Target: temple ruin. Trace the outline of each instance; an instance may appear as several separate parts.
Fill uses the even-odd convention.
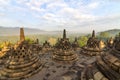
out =
[[[20,28],[20,40],[13,46],[7,47],[9,46],[3,46],[5,47],[1,49],[0,54],[0,80],[48,80],[120,80],[120,34],[115,37],[114,39],[112,38],[108,39],[107,44],[104,43],[104,41],[98,39],[95,35],[95,31],[93,30],[91,37],[88,39],[87,43],[84,47],[80,48],[76,37],[72,44],[67,37],[65,28],[63,32],[63,37],[57,40],[57,43],[53,46],[51,46],[49,42],[45,41],[42,46],[39,43],[39,39],[33,40],[31,43],[30,41],[25,39],[24,30],[23,28]]]

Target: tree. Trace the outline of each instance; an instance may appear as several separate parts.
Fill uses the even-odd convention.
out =
[[[110,36],[111,35],[107,32],[101,32],[99,36],[102,38],[109,38]]]
[[[7,47],[11,47],[13,44],[8,41],[4,41],[6,42],[2,42],[0,45],[0,49],[4,48],[6,46]]]
[[[51,44],[49,45],[53,45],[52,46],[56,44],[57,41],[56,38],[52,38],[52,37],[48,39],[48,42]]]
[[[24,39],[27,41],[29,41],[27,42],[31,44],[35,42],[31,39],[27,37],[27,38]]]
[[[86,45],[88,38],[85,36],[81,36],[78,40],[79,46],[82,47]]]

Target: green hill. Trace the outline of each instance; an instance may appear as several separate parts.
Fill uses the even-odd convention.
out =
[[[101,31],[104,32],[109,33],[110,36],[113,37],[119,33],[120,31],[120,29],[110,29],[112,30]],[[99,35],[101,32],[98,32]]]

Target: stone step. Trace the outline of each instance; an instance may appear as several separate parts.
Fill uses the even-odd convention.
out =
[[[120,59],[120,51],[117,51],[117,50],[113,48],[113,50],[109,53],[115,56]]]
[[[68,56],[61,56],[55,55],[54,54],[53,59],[61,61],[69,61],[76,60],[77,59],[77,55],[75,54],[76,55]]]
[[[31,65],[37,62],[38,62],[39,58],[37,58],[33,61],[29,62],[25,64],[15,65],[9,65],[8,63],[7,68],[10,69],[17,69],[26,67]],[[19,62],[18,61],[18,63],[19,63]]]
[[[0,77],[0,80],[9,80],[7,79],[12,80],[20,80],[25,79],[37,73],[42,69],[43,65],[39,65],[39,66],[35,68],[35,70],[30,72],[27,74],[23,76],[20,76],[22,75],[15,77],[17,76],[12,77],[4,76]],[[37,68],[37,69],[36,70],[36,68]]]
[[[90,65],[86,68],[86,70],[84,70],[83,74],[81,75],[81,80],[109,80],[97,68],[95,65]],[[84,74],[84,75],[83,75]]]
[[[16,72],[10,73],[2,71],[1,73],[2,75],[3,76],[7,78],[5,79],[14,78],[12,79],[16,78],[20,78],[27,77],[28,75],[28,77],[34,73],[36,73],[39,68],[41,69],[42,66],[41,63],[36,63],[38,64],[31,65],[28,70],[27,70],[23,72],[22,71],[20,72]]]
[[[106,64],[114,70],[119,73],[120,73],[120,60],[116,57],[110,54],[106,56],[102,56],[103,59]]]
[[[99,55],[97,58],[96,65],[97,63],[97,68],[110,80],[120,80],[120,74],[119,74],[115,71],[110,68],[102,59]]]
[[[28,70],[32,67],[30,66],[33,65],[39,62],[38,60],[37,62],[28,66],[20,68],[15,69],[5,68],[2,70],[9,73],[15,72],[13,73],[18,72],[23,72]]]

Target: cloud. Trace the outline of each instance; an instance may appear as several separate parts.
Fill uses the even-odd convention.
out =
[[[29,7],[32,9],[30,10],[41,12],[46,11],[44,9],[40,9],[40,8],[33,6]]]
[[[93,9],[98,7],[99,6],[99,2],[93,2],[89,4],[88,3],[88,7]]]
[[[7,5],[10,1],[11,0],[0,0],[0,5]]]
[[[74,20],[78,22],[86,21],[93,20],[94,20],[96,16],[89,14],[87,14],[81,11],[78,10],[80,9],[68,8],[70,7],[66,7],[62,9],[57,13],[60,15],[62,15],[63,18],[68,18],[70,20]]]
[[[98,17],[89,13],[89,12],[86,13],[85,11],[81,10],[78,9],[80,8],[75,8],[68,5],[69,4],[64,3],[64,5],[60,6],[62,5],[57,3],[59,2],[53,2],[55,3],[51,3],[47,5],[46,13],[42,16],[44,17],[42,17],[47,24],[48,25],[43,25],[45,26],[49,26],[53,25],[51,26],[56,26],[56,29],[58,25],[60,29],[61,26],[63,29],[63,25],[65,28],[72,28],[77,27],[75,28],[80,27],[91,25],[90,24],[90,22],[94,22],[97,18],[98,20]],[[100,4],[96,3],[91,3],[87,5],[84,5],[87,11],[90,7],[91,8],[96,7]],[[51,11],[55,9],[52,9],[57,7],[59,7],[59,8],[58,10],[53,12],[54,13],[50,13],[48,9],[52,10]]]
[[[6,15],[4,13],[0,13],[0,17],[4,17]]]
[[[0,0],[0,9],[1,11],[5,11],[5,9],[9,6],[10,0]]]
[[[45,2],[41,2],[40,0],[18,0],[17,3],[22,6],[23,6],[28,9],[31,10],[31,12],[32,14],[32,11],[37,11],[38,12],[44,11],[44,9],[40,9],[42,8],[40,6]]]
[[[48,20],[53,20],[55,16],[54,14],[48,13],[44,15],[43,18],[43,19]]]
[[[6,20],[6,24],[9,25],[10,25],[10,22],[12,23],[15,21],[20,20],[15,25],[24,23],[24,25],[32,26],[36,26],[37,28],[41,28],[50,30],[55,29],[60,29],[64,28],[77,30],[85,28],[86,29],[90,29],[89,25],[90,26],[95,26],[91,28],[99,29],[97,28],[101,26],[102,26],[101,29],[104,26],[114,25],[118,24],[115,22],[119,22],[118,16],[116,17],[111,15],[115,15],[113,13],[109,14],[109,11],[105,11],[109,9],[112,12],[112,10],[118,8],[115,4],[118,6],[119,3],[115,3],[112,5],[113,3],[110,2],[113,0],[104,0],[100,1],[96,0],[67,0],[69,1],[65,0],[0,0],[0,16],[3,16],[7,14],[8,15],[2,18],[9,18],[8,19],[4,19],[4,24]],[[112,9],[113,8],[108,6],[113,6],[115,7]],[[107,14],[103,13],[103,12],[104,10]],[[8,21],[12,19],[13,21],[13,22],[11,22],[12,21]],[[106,16],[108,14],[111,16]],[[9,24],[7,24],[8,22],[9,22]],[[120,13],[119,11],[118,14]],[[112,8],[110,9],[108,8]],[[104,8],[105,6],[105,9]],[[19,16],[21,17],[18,17]],[[21,21],[23,22],[20,22]],[[47,28],[48,27],[50,28]]]
[[[56,1],[54,2],[50,2],[47,6],[48,9],[52,9],[58,7],[59,8],[63,8],[68,6],[65,2],[61,1]]]
[[[71,28],[73,31],[79,31],[84,32],[81,30],[85,30],[87,33],[91,33],[89,32],[93,30],[93,29],[97,31],[97,32],[103,30],[101,31],[111,29],[118,28],[120,24],[119,21],[120,23],[120,15],[111,15],[111,16],[97,17],[97,19],[92,21],[83,22],[78,24],[77,26],[76,24],[76,28],[73,29]]]
[[[115,2],[120,2],[120,0],[108,0],[106,1]]]

